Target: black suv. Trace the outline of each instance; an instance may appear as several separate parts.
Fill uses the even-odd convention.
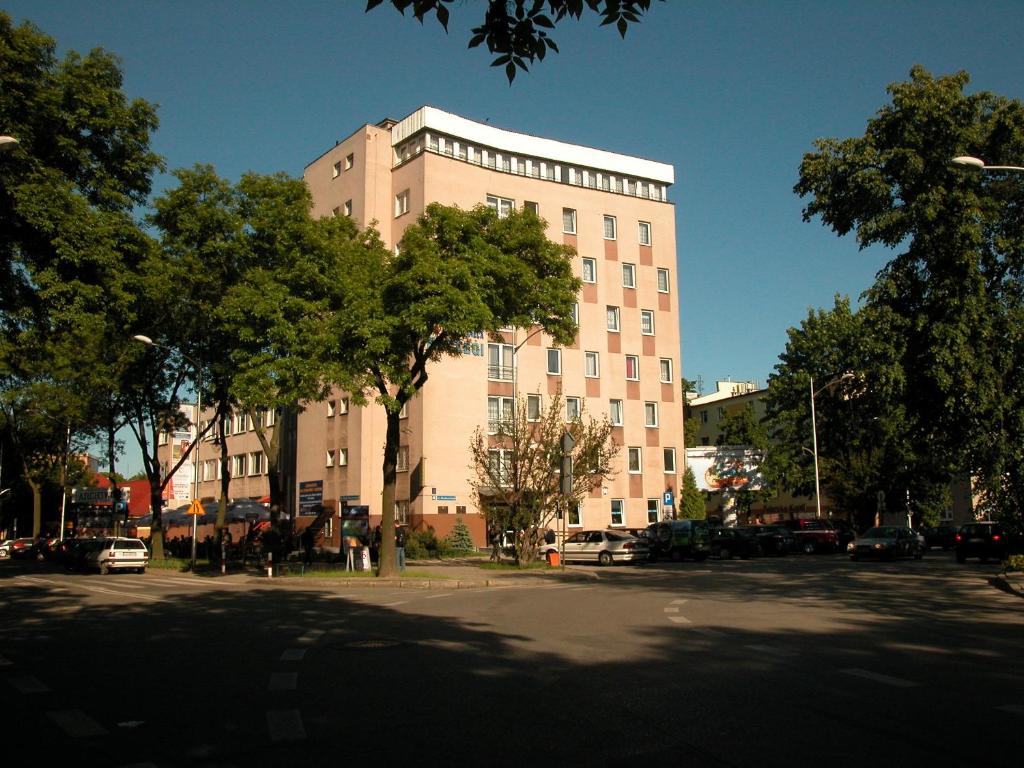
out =
[[[1006,552],[1006,542],[1001,525],[993,522],[974,522],[963,525],[955,537],[955,555],[958,563],[964,563],[968,557],[978,557],[982,562],[986,562],[990,559],[1002,560]]]
[[[758,540],[756,533],[744,528],[736,528],[721,527],[712,529],[711,534],[711,554],[719,559],[728,560],[735,556],[745,559],[752,557],[757,557],[763,554],[762,546]]]

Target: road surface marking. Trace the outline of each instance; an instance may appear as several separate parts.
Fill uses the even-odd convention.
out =
[[[894,687],[906,688],[913,687],[917,687],[918,683],[899,678],[855,668],[840,670],[843,674],[859,677]]]
[[[22,676],[20,677],[9,678],[9,682],[19,693],[26,694],[48,693],[52,690],[39,679],[31,676]]]
[[[47,716],[52,720],[68,735],[75,738],[80,738],[104,735],[109,733],[104,727],[80,710],[61,710],[48,712]]]
[[[298,674],[293,672],[288,672],[284,673],[271,673],[268,686],[268,690],[273,691],[288,691],[297,689],[297,682]]]
[[[281,654],[280,661],[302,661],[307,650],[303,648],[297,648],[295,649],[287,649]]]
[[[405,600],[400,601],[396,601],[385,603],[381,603],[379,607],[393,607],[406,604],[410,601]]]
[[[443,592],[426,596],[422,599],[435,599],[451,597],[457,593],[451,592]]]
[[[102,594],[112,595],[150,601],[151,602],[164,602],[163,598],[141,593],[129,592],[82,584],[81,587],[87,591]]]
[[[750,644],[745,647],[756,652],[781,657],[792,657],[798,654],[791,650],[765,645]]]
[[[266,713],[266,719],[272,742],[305,740],[306,734],[299,710],[292,709],[290,710],[271,710]]]
[[[324,634],[324,630],[318,629],[312,629],[306,631],[302,636],[298,638],[296,642],[300,644],[312,644]]]
[[[681,624],[691,624],[690,620],[684,616],[680,615],[675,615],[673,616],[668,616],[668,618],[671,622]]]

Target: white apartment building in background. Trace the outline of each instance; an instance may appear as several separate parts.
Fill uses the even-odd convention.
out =
[[[575,247],[574,267],[583,284],[578,303],[578,335],[573,345],[558,348],[546,334],[515,328],[498,342],[481,335],[466,340],[464,355],[431,365],[428,382],[404,412],[395,512],[414,528],[432,526],[442,538],[463,518],[478,545],[485,543],[484,523],[470,487],[470,442],[473,431],[507,410],[516,395],[543,409],[560,389],[566,401],[567,418],[584,404],[591,416],[610,416],[620,450],[617,471],[569,515],[568,528],[641,527],[665,515],[665,491],[677,498],[684,458],[674,205],[667,198],[675,175],[671,165],[500,129],[426,106],[404,118],[364,125],[308,165],[303,175],[314,199],[314,216],[347,215],[361,226],[374,225],[391,248],[432,201],[467,208],[486,203],[499,212],[529,207],[547,222],[549,239]],[[298,526],[302,527],[314,501],[329,507],[367,505],[373,526],[380,516],[385,418],[381,406],[354,407],[347,392],[335,392],[326,402],[309,404],[297,420]],[[267,494],[264,459],[244,417],[237,418],[228,443],[233,464],[231,496],[257,498]],[[199,462],[202,497],[216,498],[216,447],[203,441]],[[337,525],[328,535],[337,541]]]

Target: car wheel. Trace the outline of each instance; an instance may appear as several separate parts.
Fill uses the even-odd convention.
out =
[[[923,558],[923,550],[919,549],[915,551],[914,555],[914,559],[917,560],[922,560]]]
[[[607,566],[612,564],[613,560],[612,556],[608,551],[604,551],[599,554],[598,561],[599,565],[603,566]]]
[[[850,557],[851,560],[856,562],[857,561],[859,560],[859,556],[855,554],[851,554]]]
[[[705,552],[700,553],[693,555],[696,562],[702,562],[707,559],[709,553]]]
[[[99,575],[105,575],[109,574],[109,566],[105,563],[101,563],[99,566]]]
[[[732,551],[728,548],[722,548],[719,553],[719,559],[726,560],[732,559]]]
[[[683,559],[683,554],[682,550],[678,548],[673,548],[670,554],[672,562],[681,562]]]
[[[803,544],[803,552],[807,554],[812,554],[816,551],[816,547],[814,541],[808,541]]]

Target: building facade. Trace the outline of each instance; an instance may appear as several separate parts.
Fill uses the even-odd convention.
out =
[[[489,204],[499,213],[529,207],[547,222],[549,239],[575,247],[574,267],[583,284],[578,301],[578,334],[574,344],[560,349],[535,329],[509,329],[500,342],[479,335],[466,339],[463,356],[432,364],[427,384],[403,412],[396,515],[415,528],[431,526],[441,538],[463,518],[478,544],[484,544],[484,525],[470,487],[470,440],[475,429],[507,410],[516,396],[544,409],[559,390],[570,413],[584,407],[592,417],[610,416],[620,451],[616,471],[568,519],[569,528],[640,527],[665,515],[665,491],[678,492],[684,457],[679,361],[680,347],[674,207],[667,195],[675,176],[671,165],[499,129],[426,106],[402,119],[364,125],[308,165],[303,175],[314,200],[313,216],[350,215],[361,227],[374,226],[388,247],[395,248],[407,227],[433,202],[466,208]],[[336,510],[343,506],[367,506],[372,521],[380,516],[385,418],[378,405],[355,406],[349,393],[335,392],[324,403],[310,403],[297,419],[297,479],[301,525],[314,502]],[[238,417],[228,442],[232,463],[231,496],[257,498],[266,495],[265,459],[244,415]],[[200,494],[211,499],[218,493],[216,447],[200,445]]]

